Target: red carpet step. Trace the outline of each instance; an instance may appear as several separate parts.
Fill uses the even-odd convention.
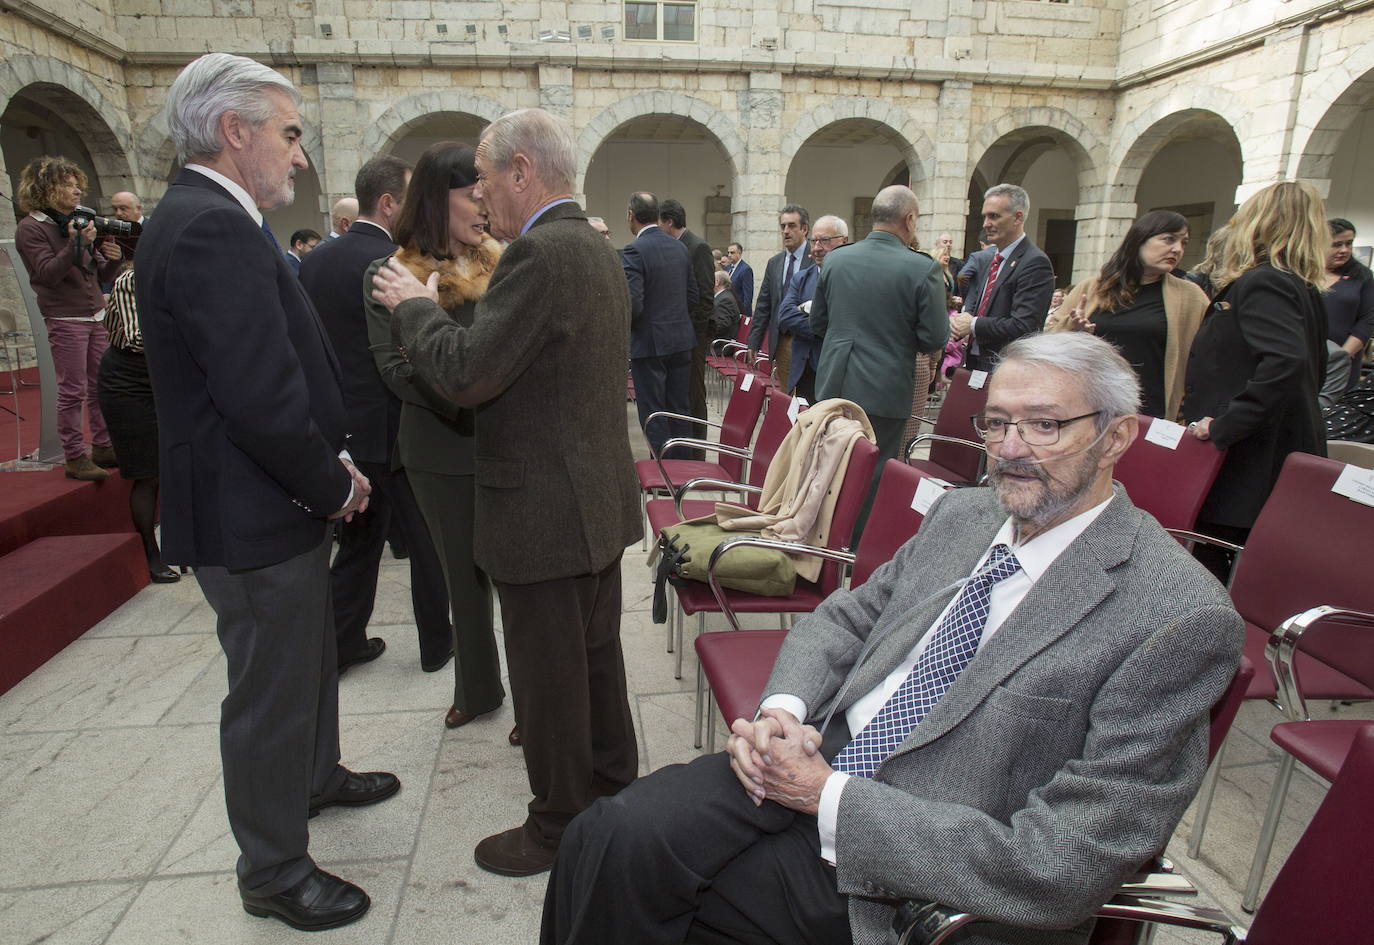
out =
[[[128,499],[131,483],[118,477],[117,472],[101,482],[81,482],[65,478],[63,468],[39,472],[0,472],[0,557],[11,553],[30,541],[44,536],[119,533],[133,533],[128,508]]]

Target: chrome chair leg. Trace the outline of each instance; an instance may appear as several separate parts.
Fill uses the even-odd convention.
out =
[[[667,635],[666,652],[670,653],[674,653],[674,639],[681,639],[681,623],[684,617],[683,611],[680,602],[676,602],[673,619],[666,624]]]
[[[1187,850],[1190,857],[1197,859],[1220,774],[1221,766],[1227,742],[1224,739],[1207,771],[1198,795],[1198,807],[1189,836]]]
[[[707,699],[706,709],[707,717],[707,744],[709,747],[708,751],[714,751],[716,742],[716,723],[718,711],[714,697],[713,691],[708,688],[706,693]]]
[[[697,671],[695,710],[694,746],[697,750],[702,748],[703,740],[703,729],[705,705],[707,697],[707,687],[703,668],[699,661]]]
[[[1293,771],[1296,765],[1296,757],[1285,752],[1279,764],[1262,828],[1241,905],[1245,912],[1254,912],[1259,899],[1259,892]]]

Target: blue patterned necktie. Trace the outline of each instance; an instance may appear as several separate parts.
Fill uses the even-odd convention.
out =
[[[988,617],[990,592],[994,586],[1021,569],[1020,563],[1007,545],[999,544],[994,547],[984,568],[968,580],[955,604],[935,630],[930,643],[920,655],[908,676],[873,718],[836,757],[833,766],[835,770],[861,777],[871,778],[881,764],[903,741],[936,704],[975,655]]]
[[[275,249],[281,254],[281,247],[270,228],[265,218],[261,224],[261,228]]]

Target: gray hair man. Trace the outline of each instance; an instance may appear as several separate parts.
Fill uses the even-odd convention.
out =
[[[542,945],[627,945],[644,941],[682,941],[695,931],[711,941],[842,941],[886,943],[897,900],[927,900],[990,917],[995,926],[971,929],[970,945],[1015,942],[1060,945],[1085,941],[1096,909],[1169,838],[1207,768],[1208,712],[1235,672],[1245,631],[1223,588],[1112,481],[1112,471],[1136,436],[1139,389],[1132,367],[1101,338],[1060,333],[1009,344],[989,384],[987,407],[973,427],[988,443],[991,487],[949,491],[935,502],[919,531],[859,588],[837,591],[788,632],[754,719],[735,719],[727,750],[655,772],[579,817],[570,829],[546,891]],[[828,268],[858,247],[834,254]]]
[[[1025,222],[1031,206],[1027,192],[1017,185],[1002,183],[987,189],[983,206],[983,239],[997,249],[988,259],[986,272],[977,273],[964,293],[964,311],[951,319],[951,329],[956,338],[968,338],[966,365],[973,370],[990,370],[999,351],[1014,339],[1041,330],[1054,287],[1054,271],[1049,259],[1025,234]]]
[[[339,764],[337,661],[329,595],[330,519],[347,519],[366,508],[370,485],[343,450],[348,423],[335,360],[310,301],[299,291],[261,211],[285,205],[294,197],[293,174],[307,163],[301,148],[300,94],[281,74],[248,58],[216,53],[200,57],[182,71],[168,91],[165,116],[178,154],[185,164],[142,234],[136,288],[149,372],[159,404],[163,543],[167,562],[195,567],[200,588],[213,609],[228,668],[229,692],[221,707],[220,740],[229,824],[239,845],[238,886],[245,911],[310,931],[354,922],[371,902],[360,888],[317,868],[308,851],[307,817],[327,807],[369,805],[395,794],[400,782],[390,773],[352,773]]]
[[[609,242],[612,239],[609,227],[601,216],[588,216],[588,223]]]
[[[637,486],[624,421],[624,379],[629,350],[630,301],[624,271],[571,197],[576,165],[576,143],[568,121],[538,108],[504,115],[485,130],[476,149],[477,197],[482,202],[493,237],[510,241],[468,328],[454,323],[436,301],[437,274],[423,285],[394,259],[376,274],[374,297],[393,312],[393,334],[421,379],[458,405],[482,406],[476,422],[474,557],[493,580],[500,596],[511,685],[533,800],[525,824],[481,840],[474,854],[479,867],[502,875],[527,876],[549,868],[568,822],[600,796],[614,794],[637,776],[637,752],[619,636],[621,605],[620,562],[624,547],[641,539]]]
[[[815,383],[821,348],[821,341],[811,333],[810,314],[816,287],[823,262],[832,251],[849,243],[847,222],[837,216],[827,215],[817,219],[810,232],[810,249],[815,265],[796,274],[788,288],[779,310],[779,328],[793,338],[789,373],[786,379],[787,390],[811,402],[816,400]]]
[[[778,225],[784,249],[770,258],[766,264],[753,311],[748,346],[754,355],[766,348],[782,376],[786,375],[785,362],[789,355],[790,341],[784,341],[785,336],[780,336],[777,313],[787,289],[796,273],[813,265],[808,239],[811,219],[809,211],[799,204],[788,204],[779,212]]]

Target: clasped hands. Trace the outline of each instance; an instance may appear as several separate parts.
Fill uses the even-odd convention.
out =
[[[820,754],[821,734],[811,725],[802,725],[791,713],[778,709],[764,709],[757,720],[736,719],[731,726],[731,734],[726,747],[732,770],[757,807],[768,799],[797,812],[814,815],[818,812],[821,792],[833,770]]]
[[[427,298],[437,303],[439,275],[437,271],[430,274],[426,282],[422,283],[401,263],[392,257],[373,275],[373,298],[390,312],[394,311],[399,304],[412,298]]]
[[[340,456],[340,461],[349,473],[352,480],[352,488],[349,500],[345,506],[333,514],[329,516],[330,520],[341,518],[347,523],[352,521],[353,515],[366,511],[369,503],[369,497],[372,490],[369,480],[350,460]]]

